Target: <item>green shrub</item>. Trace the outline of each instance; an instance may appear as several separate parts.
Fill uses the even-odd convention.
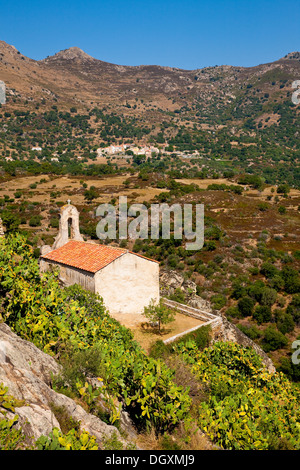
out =
[[[8,387],[6,387],[0,382],[0,416],[1,418],[3,415],[3,419],[0,418],[0,450],[13,450],[22,449],[25,444],[25,436],[22,430],[18,426],[18,415],[14,415],[12,419],[6,419],[5,415],[8,411],[15,412],[15,407],[22,406],[24,403],[17,400],[12,396],[8,394]]]
[[[271,320],[272,316],[271,308],[267,305],[261,305],[257,306],[253,314],[253,319],[259,324],[260,324],[272,321]]]
[[[192,341],[188,343],[177,345],[177,353],[190,367],[192,372],[199,382],[206,385],[209,391],[209,395],[206,400],[199,403],[197,412],[199,426],[211,440],[223,449],[234,450],[267,450],[284,448],[295,449],[300,449],[300,430],[298,424],[298,402],[300,397],[299,392],[281,373],[269,373],[263,368],[261,358],[250,348],[244,348],[237,344],[229,342],[218,342],[200,352]]]
[[[171,352],[168,346],[161,340],[158,340],[152,344],[149,351],[149,357],[151,357],[155,359],[162,359]]]
[[[59,226],[59,219],[55,218],[51,218],[49,224],[52,228],[58,228]]]
[[[227,301],[227,299],[224,295],[220,294],[216,294],[218,295],[213,295],[210,300],[210,301],[212,304],[214,309],[219,310],[226,305]]]
[[[283,312],[280,312],[276,317],[276,325],[278,329],[282,334],[291,333],[295,328],[295,323],[291,314]]]
[[[300,369],[299,364],[294,364],[291,359],[291,357],[287,358],[288,357],[281,357],[279,361],[279,365],[277,366],[277,370],[283,372],[291,381],[296,382],[300,382]]]
[[[186,303],[185,293],[180,288],[176,288],[173,294],[169,295],[169,299],[183,304]]]
[[[237,327],[246,335],[247,335],[250,339],[255,340],[261,337],[261,333],[255,325],[251,326],[241,325],[243,324],[238,324]]]
[[[292,300],[288,306],[286,310],[286,313],[291,315],[296,324],[299,325],[300,323],[300,294],[297,294],[293,296]]]
[[[251,316],[252,315],[255,304],[255,302],[251,297],[247,296],[246,297],[242,297],[238,302],[237,306],[239,311],[243,317]]]
[[[199,350],[203,350],[204,348],[208,347],[210,343],[210,339],[211,329],[210,325],[209,325],[198,328],[197,330],[196,330],[185,335],[181,338],[174,342],[175,348],[176,350],[176,344],[186,343],[190,341],[193,341],[196,345]]]
[[[232,318],[241,318],[241,313],[237,306],[230,306],[226,311],[226,315],[229,319]]]
[[[0,451],[7,450],[15,450],[22,449],[25,441],[25,437],[22,430],[17,428],[18,419],[17,415],[11,419],[0,419]]]
[[[103,440],[103,446],[104,450],[108,451],[109,450],[115,450],[113,451],[123,450],[123,445],[121,441],[119,440],[117,435],[116,432],[113,432],[111,436],[105,436]]]
[[[42,436],[36,441],[35,445],[38,450],[98,450],[98,445],[97,445],[95,437],[90,435],[88,432],[84,431],[81,432],[74,429],[70,430],[68,433],[64,434],[57,428],[53,428],[52,432],[47,436]]]
[[[264,287],[261,291],[261,299],[260,301],[261,305],[271,307],[276,301],[277,295],[277,291],[274,289],[268,287]]]
[[[2,221],[6,229],[6,234],[16,233],[18,231],[21,220],[18,216],[8,210],[1,211],[1,215]]]
[[[281,348],[285,347],[288,343],[288,339],[286,338],[284,334],[279,331],[273,326],[269,326],[265,331],[264,334],[263,341],[262,345],[265,352],[274,351]]]
[[[285,214],[286,212],[286,207],[284,206],[279,206],[278,211],[280,214]]]
[[[284,287],[285,291],[289,294],[293,294],[298,293],[300,292],[300,278],[299,274],[296,269],[293,268],[289,266],[285,266],[281,272],[281,277],[283,278],[284,282]]]
[[[88,350],[87,355],[97,346],[101,352],[101,372],[107,394],[123,402],[137,424],[142,427],[153,426],[160,432],[176,426],[189,413],[191,402],[187,390],[176,385],[173,380],[174,373],[160,361],[148,357],[137,343],[133,340],[132,333],[109,315],[105,309],[101,297],[76,286],[65,290],[60,287],[56,273],[40,273],[38,261],[32,256],[32,248],[27,245],[24,237],[17,235],[13,237],[6,237],[0,240],[0,292],[2,299],[1,319],[7,322],[19,336],[31,342],[48,354],[57,355],[62,361],[64,357],[72,357],[77,352]],[[94,405],[95,391],[82,384],[76,391]],[[120,410],[112,408],[112,423],[118,419]],[[91,357],[90,366],[95,364]],[[83,375],[88,374],[87,370],[83,370]]]
[[[41,216],[35,215],[37,216],[32,216],[29,221],[29,225],[32,227],[36,227],[41,225]]]
[[[263,263],[260,269],[260,271],[265,277],[270,278],[274,277],[275,275],[279,273],[279,271],[273,264],[269,262],[264,262],[266,263]]]

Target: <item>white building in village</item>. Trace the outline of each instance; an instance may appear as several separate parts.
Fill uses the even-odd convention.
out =
[[[105,306],[111,313],[134,314],[142,313],[145,307],[153,300],[157,303],[159,299],[159,263],[154,260],[149,259],[125,249],[83,241],[79,228],[79,213],[74,205],[68,204],[61,208],[59,232],[52,247],[43,247],[40,259],[40,270],[44,272],[54,266],[59,268],[61,281],[66,285],[78,284],[91,291],[99,294],[103,299]]]
[[[6,104],[6,87],[5,82],[4,82],[0,80],[0,104],[2,105]]]

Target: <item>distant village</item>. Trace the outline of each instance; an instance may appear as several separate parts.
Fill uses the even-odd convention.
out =
[[[141,155],[145,155],[146,157],[150,157],[154,155],[158,155],[160,153],[170,154],[174,154],[180,157],[185,158],[189,158],[196,157],[200,155],[198,151],[178,151],[174,150],[170,151],[168,146],[160,146],[160,148],[153,146],[138,146],[130,144],[123,144],[119,145],[111,145],[107,147],[99,147],[96,151],[98,157],[108,156],[106,157],[116,156],[127,159],[133,156]],[[43,151],[42,147],[37,146],[31,148],[31,151],[39,153]],[[59,156],[56,152],[51,159],[51,161],[59,161]],[[6,160],[12,160],[12,157],[6,157]],[[80,155],[77,159],[81,159]]]
[[[161,146],[160,148],[153,146],[143,146],[141,147],[133,145],[127,144],[123,144],[121,145],[111,145],[107,147],[97,149],[97,155],[101,156],[105,155],[110,156],[114,155],[123,156],[127,158],[131,155],[144,155],[148,158],[154,154],[164,153],[169,154],[175,154],[184,158],[188,158],[200,155],[198,151],[188,152],[183,152],[174,150],[170,151],[168,146]]]

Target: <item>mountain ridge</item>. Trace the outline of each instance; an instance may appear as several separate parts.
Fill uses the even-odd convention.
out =
[[[0,40],[0,79],[5,82],[7,90],[7,109],[14,109],[22,107],[29,109],[39,106],[50,109],[54,105],[66,110],[75,107],[82,114],[95,107],[108,109],[116,114],[146,121],[152,126],[161,127],[163,122],[172,122],[185,127],[200,126],[231,125],[234,129],[250,118],[259,121],[264,114],[271,117],[270,124],[274,121],[272,108],[278,104],[288,100],[292,92],[292,82],[300,78],[300,52],[292,52],[273,62],[249,67],[222,65],[190,70],[154,65],[146,65],[132,66],[115,64],[94,58],[78,47],[74,46],[38,61],[22,55],[15,47]]]
[[[230,64],[208,65],[203,67],[199,67],[191,69],[187,69],[182,67],[175,67],[166,65],[150,64],[128,65],[105,61],[94,57],[85,52],[84,50],[77,46],[73,46],[61,50],[50,56],[46,56],[45,58],[37,60],[24,55],[14,46],[9,44],[2,40],[0,40],[0,52],[2,47],[3,48],[13,53],[20,55],[25,58],[38,63],[42,63],[54,59],[60,59],[71,60],[76,59],[91,60],[118,66],[131,68],[150,67],[157,67],[172,70],[179,70],[189,72],[211,68],[226,67],[250,69],[262,65],[267,65],[271,63],[275,63],[282,60],[300,60],[300,52],[298,51],[289,52],[284,56],[277,59],[271,62],[265,62],[252,66],[237,66]]]

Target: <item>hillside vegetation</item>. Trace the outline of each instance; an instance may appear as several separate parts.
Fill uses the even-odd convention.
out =
[[[0,105],[0,213],[6,236],[0,240],[0,318],[19,335],[58,360],[62,367],[62,374],[54,378],[52,386],[83,404],[86,410],[119,427],[121,408],[130,414],[144,447],[176,450],[202,447],[200,429],[209,445],[227,449],[299,449],[299,365],[292,363],[293,342],[300,339],[300,107],[292,102],[293,82],[300,79],[299,53],[293,53],[271,63],[254,67],[212,66],[191,71],[155,66],[126,67],[96,60],[77,48],[71,48],[40,61],[27,58],[13,47],[0,40],[0,79],[6,83],[6,105]],[[110,317],[101,299],[77,286],[62,289],[56,273],[40,274],[38,262],[41,246],[53,244],[59,225],[60,209],[69,198],[80,212],[80,229],[85,240],[98,240],[96,209],[103,202],[118,207],[118,196],[127,196],[129,205],[139,201],[150,211],[151,204],[205,204],[205,240],[202,250],[185,250],[185,239],[174,238],[174,218],[172,214],[170,239],[104,240],[108,244],[117,245],[157,260],[163,270],[177,272],[194,287],[197,294],[259,345],[273,361],[277,372],[269,375],[253,351],[230,344],[210,344],[209,331],[200,329],[198,334],[166,349],[161,343],[153,344],[149,356],[134,339],[132,332]],[[80,435],[75,425],[63,433],[57,429],[34,445],[40,448],[96,448],[93,436]],[[0,423],[0,448],[17,448],[26,444],[15,422],[4,418]],[[127,150],[115,155],[109,155],[108,146],[113,145],[152,146],[152,152]],[[0,389],[0,410],[14,407],[15,400],[3,384]],[[178,288],[169,290],[168,296],[179,303],[189,303],[190,291]],[[106,444],[111,448],[119,448],[117,441]],[[105,411],[100,405],[104,395],[106,402]],[[98,388],[90,379],[99,377]]]
[[[118,423],[120,409],[116,403],[128,410],[139,432],[154,430],[168,442],[167,435],[176,435],[178,426],[184,420],[186,431],[183,442],[189,443],[192,425],[195,421],[211,440],[224,449],[238,448],[245,449],[300,448],[297,400],[300,392],[282,373],[268,374],[263,368],[260,360],[253,351],[229,343],[217,344],[207,347],[207,339],[196,342],[192,339],[183,340],[171,348],[162,349],[158,358],[149,357],[133,339],[131,332],[109,316],[102,304],[101,298],[76,286],[62,290],[54,273],[40,274],[37,262],[30,247],[21,235],[1,239],[0,278],[2,319],[18,334],[49,354],[57,357],[63,366],[63,373],[54,379],[53,385],[57,390],[84,401],[90,412],[103,416],[98,406],[99,389],[93,387],[88,381],[90,377],[98,377],[103,383],[102,391],[106,396],[110,412],[106,419],[113,423]],[[51,436],[39,440],[39,448],[80,446],[87,449],[96,448],[92,436],[78,435],[75,429],[65,437],[56,429]],[[4,449],[17,448],[22,442],[20,431],[3,417],[0,428],[0,444]],[[183,361],[187,363],[187,368],[201,385],[202,392],[195,403],[190,394],[192,388],[178,384],[178,366]],[[0,405],[2,409],[14,405],[8,390],[2,387]],[[165,364],[173,362],[172,368]]]

